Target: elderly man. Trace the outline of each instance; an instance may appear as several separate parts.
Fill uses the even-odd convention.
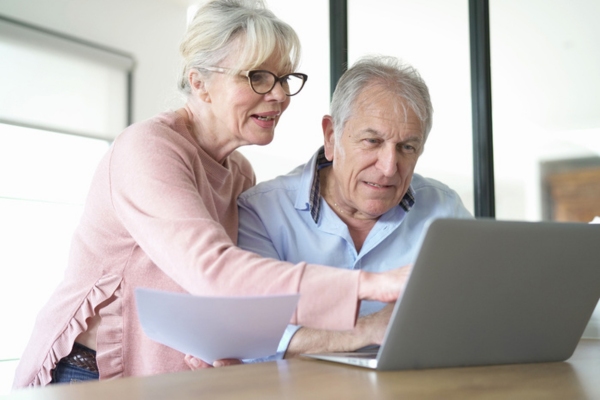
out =
[[[432,109],[428,89],[416,70],[390,57],[371,57],[360,60],[345,73],[338,83],[331,104],[331,114],[322,118],[324,145],[307,163],[288,174],[258,185],[243,193],[238,200],[240,215],[239,246],[267,257],[294,262],[304,261],[350,269],[378,272],[406,265],[408,274],[426,227],[433,219],[446,217],[471,218],[456,192],[439,182],[413,173],[419,157],[422,153],[432,124]],[[362,301],[357,327],[352,331],[341,332],[321,331],[294,326],[289,326],[279,346],[279,353],[289,357],[302,353],[329,351],[349,351],[382,341],[393,305]]]

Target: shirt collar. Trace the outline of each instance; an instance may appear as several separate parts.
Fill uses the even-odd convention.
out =
[[[309,199],[309,206],[312,218],[316,224],[320,215],[320,197],[321,199],[320,190],[320,183],[319,172],[322,168],[330,166],[333,163],[325,158],[324,147],[322,146],[317,153]],[[415,202],[414,191],[410,185],[407,191],[401,200],[399,204],[406,212],[410,211]]]

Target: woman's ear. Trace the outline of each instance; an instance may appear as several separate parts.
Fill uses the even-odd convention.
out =
[[[202,100],[206,102],[210,102],[210,97],[206,85],[206,81],[204,76],[200,74],[196,69],[191,69],[188,75],[188,79],[192,93]]]

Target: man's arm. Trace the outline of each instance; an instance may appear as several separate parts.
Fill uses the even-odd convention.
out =
[[[358,319],[357,324],[352,331],[330,331],[310,329],[302,327],[294,333],[291,325],[281,341],[278,350],[278,355],[269,359],[279,358],[285,352],[285,358],[293,357],[303,353],[312,353],[328,351],[352,351],[368,345],[381,343],[393,308],[393,304],[385,306],[381,311]],[[277,228],[282,222],[280,218],[275,224],[270,219],[274,216],[265,209],[269,207],[265,202],[248,199],[242,195],[238,200],[239,210],[239,223],[238,244],[241,248],[258,253],[262,256],[276,258],[286,262],[284,247],[287,240],[295,235],[283,235],[287,237],[277,237],[281,231]],[[399,272],[408,277],[411,269],[408,265]],[[293,208],[290,212],[298,212]],[[377,281],[372,284],[378,286]],[[261,220],[266,217],[266,221]]]
[[[292,358],[304,353],[342,352],[349,351],[353,351],[366,346],[376,344],[381,344],[394,306],[394,304],[388,304],[381,310],[375,313],[359,318],[356,327],[350,331],[335,331],[317,330],[303,327],[298,330],[291,340],[284,358]]]

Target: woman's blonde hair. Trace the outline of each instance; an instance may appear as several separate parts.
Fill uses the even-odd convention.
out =
[[[268,9],[262,0],[211,0],[199,8],[191,22],[180,46],[183,63],[179,80],[179,89],[187,94],[191,93],[187,74],[192,68],[202,70],[203,67],[215,67],[232,52],[238,52],[236,65],[228,66],[236,72],[246,69],[255,69],[275,54],[279,56],[277,69],[292,72],[296,70],[300,59],[300,44],[298,36],[290,26],[278,18]]]

